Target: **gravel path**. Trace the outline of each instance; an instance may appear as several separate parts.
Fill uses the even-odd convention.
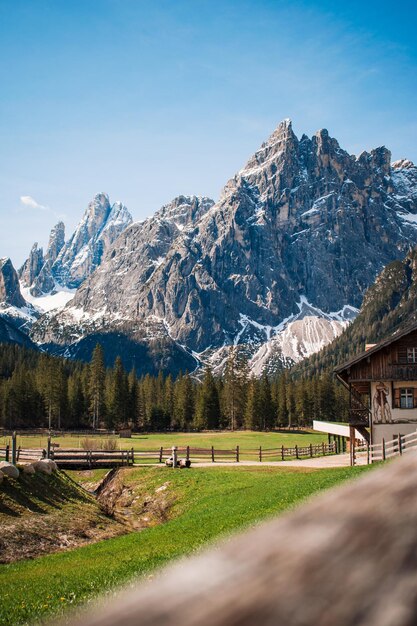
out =
[[[205,467],[228,466],[238,467],[241,466],[261,466],[294,467],[323,468],[332,468],[345,467],[350,465],[350,458],[349,454],[341,454],[310,458],[296,460],[262,462],[252,461],[242,461],[238,463],[234,462],[193,462],[191,467]],[[366,464],[365,459],[358,459],[356,464],[361,465]]]

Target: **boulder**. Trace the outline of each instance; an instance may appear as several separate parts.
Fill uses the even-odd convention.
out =
[[[23,473],[28,475],[31,474],[35,474],[36,472],[35,468],[33,464],[27,464],[22,467],[22,469]]]
[[[19,476],[19,470],[17,467],[10,463],[6,461],[2,461],[1,463],[0,461],[0,471],[5,475],[11,478],[13,478],[17,479]]]
[[[38,472],[44,473],[50,475],[53,471],[57,471],[58,467],[56,463],[50,459],[41,459],[33,464],[35,471]]]

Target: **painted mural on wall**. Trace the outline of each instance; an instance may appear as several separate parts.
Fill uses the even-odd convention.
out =
[[[391,395],[389,386],[382,382],[378,382],[375,387],[374,395],[372,400],[373,404],[373,409],[374,423],[392,423],[392,414],[390,406],[391,404]]]

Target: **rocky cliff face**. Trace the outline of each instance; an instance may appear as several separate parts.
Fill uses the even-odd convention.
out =
[[[127,208],[119,201],[111,205],[107,194],[99,193],[89,204],[81,220],[69,241],[65,243],[65,225],[61,221],[52,229],[46,254],[35,244],[32,249],[28,259],[19,271],[22,286],[28,288],[31,296],[38,297],[56,291],[63,287],[76,288],[96,269],[101,262],[103,256],[115,240],[133,220]]]
[[[417,243],[417,169],[407,160],[392,165],[390,151],[383,147],[355,156],[349,155],[325,129],[311,137],[296,138],[289,120],[285,120],[225,187],[218,202],[193,209],[187,200],[182,210],[181,201],[161,211],[157,218],[128,228],[109,250],[97,272],[79,289],[73,302],[55,318],[40,321],[33,334],[38,341],[64,345],[69,341],[80,340],[98,331],[135,328],[146,342],[163,335],[184,347],[195,356],[238,342],[252,346],[252,353],[284,332],[290,322],[299,322],[313,316],[300,313],[303,302],[320,311],[319,317],[343,324],[345,320],[332,317],[332,312],[360,306],[364,292],[387,263],[403,256],[410,246]],[[337,325],[333,324],[325,332],[336,332]],[[185,222],[179,221],[178,213],[185,213]],[[296,335],[304,335],[299,323]],[[285,346],[278,344],[278,351],[285,352]]]
[[[20,291],[19,279],[16,271],[12,264],[11,260],[8,258],[0,259],[0,304],[16,307],[24,307],[26,303]]]
[[[61,251],[65,244],[65,225],[61,220],[51,231],[46,255],[45,256],[45,260],[49,261],[51,266],[55,263]]]
[[[19,277],[24,287],[30,287],[34,283],[40,272],[44,263],[43,250],[42,248],[38,248],[38,243],[34,243],[29,254],[28,258],[23,265],[19,270]]]
[[[111,206],[107,194],[101,193],[95,196],[88,206],[85,213],[76,230],[68,242],[62,248],[53,266],[53,273],[60,284],[69,287],[78,287],[99,265],[105,252],[122,231],[132,222],[132,218],[125,206],[118,202]]]

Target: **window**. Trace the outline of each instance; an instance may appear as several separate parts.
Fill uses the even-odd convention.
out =
[[[413,399],[413,389],[411,388],[407,388],[405,389],[400,389],[400,408],[403,409],[412,409],[414,404]]]
[[[407,362],[410,363],[417,364],[417,347],[411,347],[407,348]]]

